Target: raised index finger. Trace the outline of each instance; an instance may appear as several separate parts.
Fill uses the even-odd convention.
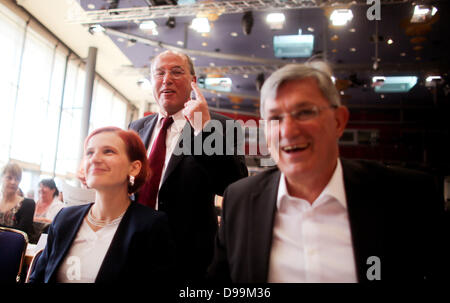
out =
[[[203,100],[203,96],[200,89],[197,84],[196,82],[192,81],[191,84],[191,86],[193,90],[195,95],[195,99],[198,100]]]

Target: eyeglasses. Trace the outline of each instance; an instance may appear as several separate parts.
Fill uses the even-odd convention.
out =
[[[328,109],[335,109],[339,107],[336,105],[323,106],[321,107],[314,105],[311,106],[303,107],[299,109],[293,111],[289,113],[278,114],[270,115],[267,120],[270,121],[275,121],[282,122],[284,118],[288,115],[289,115],[296,121],[307,121],[316,118],[323,110]]]
[[[185,74],[185,71],[181,68],[173,68],[170,70],[158,69],[152,73],[153,77],[157,79],[162,79],[167,75],[165,74],[169,73],[171,78],[174,79],[178,79],[182,78]]]

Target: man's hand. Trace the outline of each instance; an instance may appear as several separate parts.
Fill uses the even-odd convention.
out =
[[[195,95],[195,99],[188,100],[184,105],[183,114],[189,122],[194,129],[196,134],[200,133],[208,121],[212,120],[211,119],[208,108],[208,105],[205,99],[200,90],[195,82],[191,82],[191,86]]]

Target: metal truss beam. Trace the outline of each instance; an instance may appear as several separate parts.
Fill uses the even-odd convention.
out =
[[[67,21],[71,23],[90,24],[94,24],[110,22],[149,20],[154,19],[172,17],[196,16],[199,14],[209,15],[207,14],[227,14],[240,13],[248,11],[254,11],[298,9],[325,7],[341,4],[354,5],[367,5],[366,0],[248,0],[244,1],[234,0],[232,1],[224,1],[198,2],[194,4],[186,5],[171,5],[142,7],[87,11],[81,10],[73,9],[68,12]],[[409,2],[411,0],[381,0],[381,4],[392,4]]]

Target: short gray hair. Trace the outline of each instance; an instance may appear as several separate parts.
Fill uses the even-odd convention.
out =
[[[152,71],[152,69],[154,61],[161,55],[168,53],[171,53],[185,57],[188,63],[189,68],[191,76],[195,76],[195,70],[193,62],[191,58],[186,54],[182,52],[170,50],[167,50],[163,52],[152,58],[150,62],[150,74]]]
[[[261,89],[260,108],[261,117],[265,119],[265,103],[267,99],[274,100],[276,97],[279,86],[286,81],[295,80],[299,80],[307,78],[311,78],[315,79],[321,92],[331,105],[339,106],[341,105],[340,96],[331,78],[332,74],[332,70],[329,64],[323,61],[312,61],[301,64],[288,64],[274,72],[264,83]]]

